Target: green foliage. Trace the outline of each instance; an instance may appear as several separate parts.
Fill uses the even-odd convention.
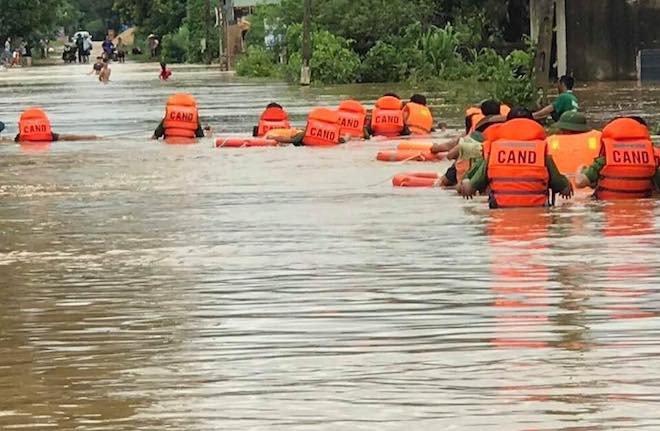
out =
[[[207,58],[207,50],[211,50],[211,58],[218,56],[217,48],[219,35],[216,30],[210,31],[208,35],[206,33],[207,20],[212,26],[211,17],[205,14],[205,0],[188,0],[186,17],[184,22],[188,27],[190,31],[189,36],[188,52],[187,59],[190,62],[204,62]],[[211,8],[217,5],[217,0],[211,0]],[[216,47],[215,51],[212,47]]]
[[[395,46],[383,41],[378,41],[367,53],[362,63],[361,72],[361,76],[364,81],[371,82],[394,82],[400,80],[400,74],[399,72],[402,60],[400,53]]]
[[[257,46],[250,46],[247,50],[246,54],[240,57],[236,65],[236,71],[239,76],[262,77],[268,77],[277,76],[278,71],[272,52],[268,52],[265,48]]]
[[[533,106],[538,104],[539,100],[532,81],[531,75],[534,59],[533,52],[517,50],[507,56],[503,61],[501,65],[491,77],[493,84],[493,89],[492,93],[493,97],[506,103],[513,106]]]
[[[321,30],[312,35],[313,48],[311,62],[311,71],[313,79],[326,84],[347,83],[356,82],[359,75],[360,63],[360,59],[358,55],[350,49],[350,42],[327,31]]]
[[[179,28],[177,34],[168,34],[163,37],[162,42],[162,54],[163,60],[167,63],[181,63],[186,61],[186,57],[188,50],[188,46],[190,34],[187,26],[185,25]]]

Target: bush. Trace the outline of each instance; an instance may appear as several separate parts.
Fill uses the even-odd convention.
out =
[[[167,63],[182,63],[186,61],[190,34],[187,26],[185,25],[180,27],[177,33],[165,35],[162,40],[162,59]]]
[[[367,53],[362,63],[361,72],[362,81],[373,82],[391,82],[398,81],[400,77],[399,74],[400,63],[399,52],[395,46],[383,41],[378,41]]]
[[[249,46],[247,52],[240,57],[236,64],[236,71],[239,76],[258,77],[273,77],[278,75],[277,71],[278,69],[273,54],[264,48],[256,46]]]
[[[515,106],[536,106],[539,102],[539,97],[535,90],[531,74],[534,58],[533,52],[517,50],[507,56],[492,76],[493,86],[493,97],[510,105]]]

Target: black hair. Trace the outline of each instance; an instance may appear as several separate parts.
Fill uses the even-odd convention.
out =
[[[559,82],[565,86],[568,90],[572,90],[574,86],[575,82],[574,78],[572,76],[564,75],[560,77]]]
[[[475,130],[482,133],[491,126],[502,123],[504,121],[500,119],[499,120],[487,121],[482,124],[477,126]]]
[[[628,118],[634,120],[640,124],[646,127],[648,127],[648,123],[642,117],[638,116],[628,116],[624,118]]]
[[[413,94],[410,99],[411,102],[426,106],[427,104],[427,100],[425,96],[420,94]]]
[[[534,120],[532,112],[528,109],[527,108],[518,106],[519,107],[513,107],[507,117],[507,121],[514,119],[521,119],[521,118]]]
[[[266,108],[276,108],[283,109],[283,108],[280,104],[276,103],[272,102],[274,103],[269,103]]]
[[[480,107],[481,111],[484,116],[497,115],[499,115],[501,110],[501,104],[498,102],[494,100],[487,100],[483,102],[482,103]]]
[[[161,69],[165,70],[167,65],[166,64],[165,62],[162,62],[160,63]]]
[[[386,93],[382,96],[384,97],[388,97],[386,96],[393,97],[399,99],[401,98],[395,93]]]

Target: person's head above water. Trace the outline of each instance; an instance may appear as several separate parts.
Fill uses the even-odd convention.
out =
[[[646,127],[648,127],[648,123],[642,117],[638,116],[628,116],[620,118],[628,118],[633,120]]]
[[[481,103],[480,107],[481,111],[484,116],[498,115],[500,114],[501,104],[494,100],[486,100]]]
[[[528,109],[524,107],[513,107],[507,117],[507,121],[514,119],[529,119],[533,120],[533,113]]]
[[[560,92],[564,92],[568,91],[573,90],[573,89],[575,82],[574,78],[572,76],[564,75],[562,76],[561,76],[558,82],[558,88]]]
[[[273,102],[271,103],[270,103],[265,107],[268,109],[270,108],[283,109],[283,108],[280,104]]]
[[[410,102],[426,106],[427,104],[427,100],[425,96],[420,94],[413,94],[410,99]]]
[[[162,62],[161,61],[160,66],[163,71],[165,71],[166,67],[167,67],[166,63]]]

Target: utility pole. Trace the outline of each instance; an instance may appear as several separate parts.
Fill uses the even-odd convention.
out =
[[[205,0],[204,20],[205,24],[205,42],[206,40],[205,47],[206,61],[209,66],[212,62],[212,53],[210,45],[211,29],[211,21],[210,23],[211,15],[211,5],[210,0]]]
[[[555,0],[536,0],[535,14],[532,18],[533,22],[537,25],[538,32],[537,49],[534,66],[535,74],[535,89],[542,89],[543,93],[544,103],[546,102],[549,83],[549,77],[551,62],[553,34],[554,30]]]
[[[311,74],[310,63],[312,54],[310,29],[311,23],[311,0],[304,0],[304,8],[303,31],[302,63],[300,79],[300,84],[306,86],[311,84]]]

